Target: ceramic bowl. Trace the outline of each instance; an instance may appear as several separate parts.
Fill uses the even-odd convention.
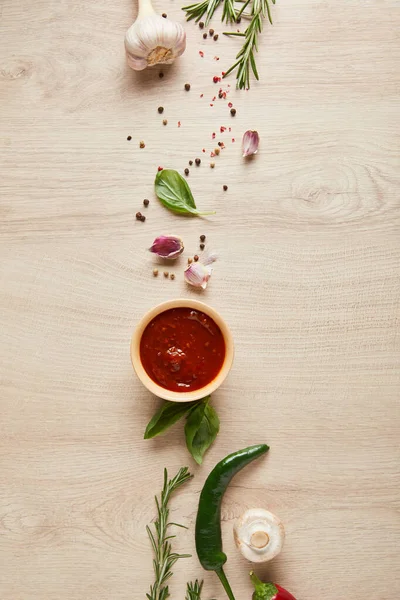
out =
[[[204,397],[212,393],[223,383],[231,368],[234,355],[234,348],[233,339],[230,330],[221,316],[216,310],[204,303],[193,299],[177,299],[162,303],[153,308],[144,315],[139,322],[132,336],[130,352],[133,367],[138,377],[142,383],[150,392],[163,399],[176,402],[194,401]],[[140,356],[140,343],[142,335],[148,323],[159,314],[170,309],[180,307],[191,308],[203,312],[213,319],[220,329],[223,335],[225,343],[225,358],[221,369],[216,377],[212,381],[202,388],[188,392],[175,392],[164,388],[159,385],[149,377],[142,364]]]

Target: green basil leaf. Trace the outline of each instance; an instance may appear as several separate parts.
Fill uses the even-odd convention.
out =
[[[202,464],[203,458],[205,453],[215,440],[219,431],[220,423],[218,416],[214,408],[209,405],[210,395],[189,412],[185,427],[185,432],[187,448],[197,463]]]
[[[186,414],[193,409],[197,402],[174,402],[166,401],[154,415],[148,424],[145,431],[144,439],[150,439],[162,433],[174,424]]]
[[[155,191],[158,198],[166,208],[180,214],[207,215],[216,213],[212,212],[202,213],[198,211],[192,193],[188,184],[184,178],[175,170],[169,169],[164,169],[157,172],[155,180]]]

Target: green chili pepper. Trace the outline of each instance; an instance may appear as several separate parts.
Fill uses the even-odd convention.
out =
[[[221,505],[223,496],[232,478],[242,469],[254,460],[267,452],[270,448],[265,444],[260,444],[243,449],[231,454],[218,463],[208,476],[200,496],[196,525],[196,549],[201,564],[205,570],[211,570],[216,572],[230,600],[235,600],[234,596],[222,567],[226,563],[227,557],[222,548],[221,523]]]

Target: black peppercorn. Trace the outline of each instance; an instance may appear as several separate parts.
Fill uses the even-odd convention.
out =
[[[184,170],[185,175],[188,176],[189,174],[189,170],[190,169],[186,168]]]
[[[208,36],[207,33],[204,33],[203,35],[203,39],[207,39]]]
[[[192,166],[193,165],[193,161],[191,160],[189,160],[189,166]]]
[[[184,87],[185,90],[188,91],[189,91],[191,87],[189,83],[186,83]]]
[[[202,29],[204,28],[204,22],[201,22],[200,20],[199,24],[199,28]]]
[[[201,159],[200,158],[197,158],[195,159],[195,163],[198,167],[201,163]]]
[[[204,250],[205,246],[205,244],[203,243],[200,244],[200,249],[203,250]]]
[[[228,186],[227,185],[223,185],[223,190],[226,191],[228,190]]]
[[[146,207],[150,206],[149,205],[149,201],[148,199],[144,199],[143,201],[143,205]]]
[[[166,13],[162,13],[162,17],[165,18],[167,18],[167,14]]]
[[[159,108],[158,106],[158,113],[161,114],[164,112],[164,107],[160,106]]]
[[[236,21],[239,25],[241,22],[241,17],[238,17]]]
[[[212,37],[214,34],[214,29],[210,29],[209,31],[209,35]]]
[[[221,91],[218,93],[218,96],[221,100],[223,97],[223,92]]]
[[[237,115],[236,114],[236,110],[235,108],[231,108],[230,110],[230,114],[233,116]]]
[[[219,36],[217,35],[219,34],[215,34],[213,37],[214,41],[217,41]]]
[[[141,220],[142,215],[141,212],[137,212],[136,214],[136,218],[137,220]]]
[[[144,215],[141,215],[140,220],[141,222],[145,222],[146,218]]]
[[[199,256],[198,255],[194,255],[193,260],[194,258],[195,263],[196,262],[199,260]]]
[[[133,136],[128,135],[130,136],[127,136],[127,141],[131,141],[132,137]]]
[[[219,141],[218,144],[219,147],[222,147],[223,146],[223,142]]]
[[[202,235],[200,235],[200,241],[203,242],[205,241],[206,237],[204,234]]]

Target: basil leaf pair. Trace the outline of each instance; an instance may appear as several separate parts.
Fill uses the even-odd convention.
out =
[[[185,432],[187,448],[197,463],[201,465],[205,453],[215,440],[219,430],[220,424],[218,416],[215,410],[209,403],[212,397],[208,396],[203,399],[193,402],[184,402],[180,403],[165,401],[161,407],[152,418],[146,428],[144,438],[149,439],[157,436],[165,431],[179,420],[186,415],[187,419],[185,426]]]
[[[220,423],[218,416],[214,408],[209,405],[210,395],[204,401],[193,409],[188,415],[185,427],[186,444],[189,451],[198,464],[202,464],[204,454],[212,444],[216,438],[219,431]]]
[[[215,214],[215,212],[199,212],[196,206],[192,193],[188,184],[184,178],[175,170],[169,169],[164,169],[158,171],[155,180],[155,191],[157,196],[163,205],[170,210],[176,213],[182,214],[205,215]]]

